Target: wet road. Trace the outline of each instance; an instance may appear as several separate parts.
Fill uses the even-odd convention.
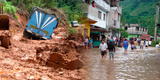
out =
[[[109,60],[108,56],[102,60],[98,49],[90,49],[92,50],[88,50],[85,55],[86,59],[86,64],[85,69],[87,70],[86,79],[84,80],[160,80],[160,51],[156,50],[152,50],[146,49],[142,51],[129,51],[128,54],[124,54],[123,51],[124,50],[118,50],[115,54],[115,59],[113,60]]]

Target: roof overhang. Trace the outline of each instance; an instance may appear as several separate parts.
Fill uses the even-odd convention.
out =
[[[106,28],[106,24],[105,21],[98,21],[94,24],[91,24],[91,26],[93,26],[103,28],[105,29]]]
[[[83,23],[87,23],[92,24],[96,23],[98,21],[88,18],[81,18],[81,21],[83,21]]]
[[[91,27],[91,31],[94,32],[104,32],[104,33],[108,32],[105,28],[95,27]]]

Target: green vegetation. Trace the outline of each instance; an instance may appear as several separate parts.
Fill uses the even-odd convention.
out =
[[[68,30],[69,35],[73,35],[77,33],[77,30],[75,28],[71,27],[69,27]]]
[[[4,2],[4,10],[6,13],[13,14],[15,17],[16,11],[17,10],[15,6],[13,6],[11,2]]]
[[[160,0],[125,0],[121,2],[121,4],[123,8],[123,13],[122,20],[123,24],[127,23],[132,24],[137,23],[141,24],[141,26],[148,28],[149,34],[153,35],[154,32],[155,16],[154,16],[156,12],[156,3]],[[159,32],[160,34],[160,31]]]
[[[155,45],[160,43],[160,40],[156,41],[152,41],[152,42],[151,46],[153,47],[157,46]]]
[[[3,5],[3,8],[4,12],[12,15],[16,18],[15,13],[16,15],[17,8],[14,6],[13,6],[12,2],[6,2],[6,0],[0,0],[0,1]]]
[[[121,32],[121,37],[127,38],[129,35],[128,33],[124,31],[125,32]]]
[[[127,32],[123,29],[122,28],[118,29],[114,28],[111,30],[115,33],[120,33],[121,35],[121,37],[126,38],[129,36],[128,32]]]
[[[30,12],[33,7],[38,6],[36,7],[47,8],[58,8],[64,10],[68,17],[68,19],[69,21],[78,20],[82,17],[83,17],[83,13],[86,6],[85,5],[82,1],[83,0],[7,0],[8,2],[12,2],[15,6],[19,8],[26,9]]]

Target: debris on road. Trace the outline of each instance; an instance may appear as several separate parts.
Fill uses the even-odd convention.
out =
[[[68,36],[67,28],[68,26],[66,19],[64,14],[60,12],[54,13],[59,17],[60,15],[61,19],[60,18],[59,23],[52,36],[53,39],[47,40],[34,40],[25,38],[23,34],[25,28],[25,24],[27,24],[28,18],[26,15],[28,15],[26,12],[26,14],[20,11],[15,15],[19,18],[16,20],[10,16],[9,17],[9,25],[10,23],[9,30],[5,31],[1,29],[2,32],[0,36],[1,43],[0,50],[0,61],[3,63],[0,63],[0,78],[6,79],[9,80],[15,79],[24,80],[33,80],[31,79],[38,80],[79,80],[81,79],[81,75],[80,73],[84,71],[81,69],[83,66],[83,62],[81,59],[81,54],[79,54],[80,50],[77,48],[81,47],[81,43],[79,41],[78,43],[78,38],[75,40],[71,40],[70,37],[72,36]],[[55,11],[58,9],[52,9],[51,10]],[[81,38],[78,36],[77,36],[77,37]]]

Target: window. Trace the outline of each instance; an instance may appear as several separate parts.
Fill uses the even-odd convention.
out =
[[[98,18],[101,19],[102,13],[101,11],[98,11]]]
[[[128,27],[125,27],[125,30],[128,30]]]
[[[139,27],[136,27],[136,30],[139,31]]]
[[[118,21],[114,20],[114,26],[116,26],[117,22]]]
[[[86,2],[84,3],[90,4],[90,0],[83,0]]]
[[[106,20],[106,14],[103,15],[103,20]]]

